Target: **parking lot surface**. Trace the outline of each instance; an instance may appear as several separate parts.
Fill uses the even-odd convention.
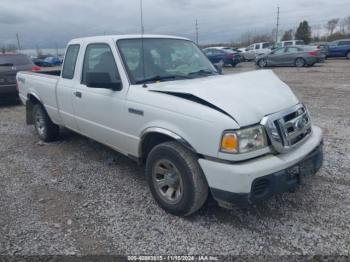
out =
[[[350,244],[350,60],[328,60],[324,63],[310,68],[277,68],[272,70],[292,88],[295,93],[309,107],[314,123],[323,129],[325,157],[324,165],[320,172],[295,192],[275,196],[266,203],[245,209],[225,210],[210,202],[199,212],[188,218],[180,218],[167,214],[157,206],[151,195],[143,173],[143,169],[130,160],[104,146],[84,137],[65,130],[60,140],[50,144],[39,142],[33,127],[25,125],[25,108],[3,99],[0,105],[0,255],[119,254],[171,254],[250,255],[263,254],[268,255],[307,254],[314,255],[349,254]],[[236,73],[256,69],[252,63],[242,63],[236,68],[225,68],[226,73]]]

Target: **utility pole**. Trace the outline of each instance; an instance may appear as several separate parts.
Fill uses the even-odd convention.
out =
[[[141,22],[140,20],[141,24],[141,35],[145,34],[144,33],[144,29],[143,16],[143,2],[144,1],[140,0],[140,10],[141,18],[140,16]]]
[[[196,19],[195,23],[196,37],[196,43],[198,46],[199,42],[198,38],[199,34],[199,30],[198,19]]]
[[[18,32],[16,35],[18,46],[18,50],[20,53],[21,49],[19,36]]]
[[[277,44],[278,40],[279,26],[280,12],[280,7],[277,7],[277,16],[276,31],[276,37],[275,41]]]

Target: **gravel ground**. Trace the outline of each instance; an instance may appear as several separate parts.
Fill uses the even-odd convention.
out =
[[[0,102],[0,255],[119,254],[191,254],[272,255],[305,254],[310,255],[349,254],[350,246],[350,105],[350,60],[332,60],[311,68],[279,68],[274,70],[296,93],[310,109],[314,122],[324,130],[325,146],[325,165],[314,178],[294,193],[282,194],[259,206],[246,209],[224,210],[211,202],[191,218],[180,218],[167,214],[156,205],[150,193],[143,174],[143,169],[130,160],[100,144],[65,130],[60,141],[49,144],[39,142],[32,126],[25,126],[24,107],[5,101]],[[227,73],[255,70],[253,63],[244,63],[235,69],[226,69]]]

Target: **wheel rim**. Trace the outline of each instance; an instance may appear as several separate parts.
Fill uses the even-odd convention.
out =
[[[260,67],[265,67],[266,65],[266,60],[265,59],[261,59],[259,62]]]
[[[38,111],[35,116],[35,123],[37,124],[35,124],[37,131],[41,137],[42,136],[45,134],[45,122],[43,117],[40,111]]]
[[[296,61],[296,65],[297,67],[301,67],[304,66],[304,60],[300,59],[297,59]]]
[[[178,203],[181,199],[183,195],[183,182],[180,173],[174,164],[170,161],[166,159],[162,159],[155,163],[152,173],[152,177],[155,188],[157,192],[161,199],[170,204],[174,204]]]

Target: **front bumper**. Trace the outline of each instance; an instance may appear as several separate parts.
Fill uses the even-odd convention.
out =
[[[288,191],[302,183],[303,179],[306,175],[314,174],[319,170],[322,165],[323,158],[322,141],[322,132],[320,128],[314,126],[312,135],[301,145],[296,149],[289,153],[276,155],[267,155],[251,160],[235,164],[231,164],[221,163],[203,159],[198,160],[206,177],[213,196],[223,207],[232,204],[244,204],[255,203],[267,199],[276,193]]]

